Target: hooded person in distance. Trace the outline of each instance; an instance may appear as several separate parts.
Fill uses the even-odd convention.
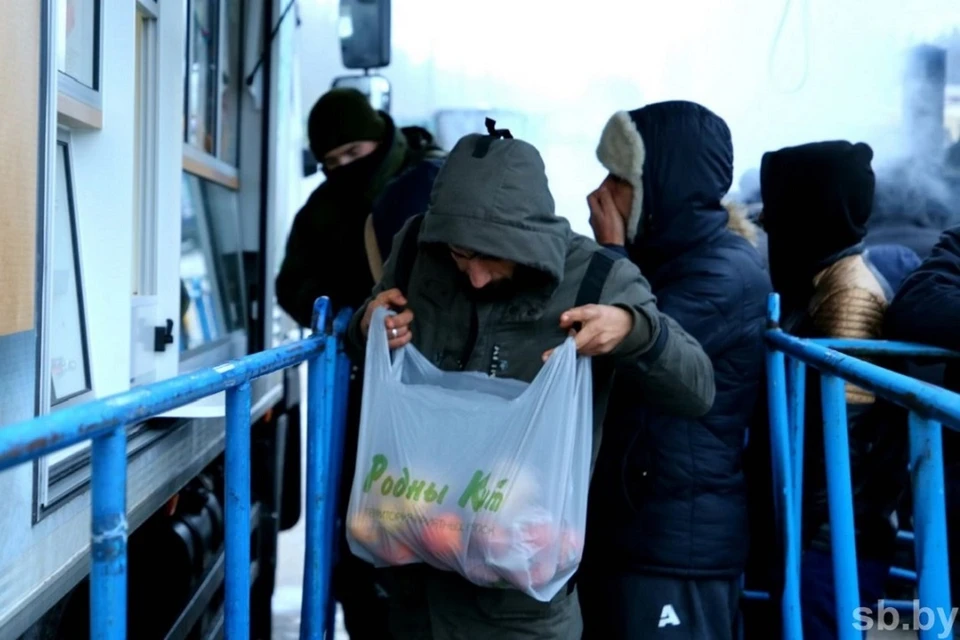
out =
[[[834,140],[789,147],[764,154],[761,165],[761,185],[764,204],[763,224],[768,234],[771,276],[782,301],[781,329],[803,338],[881,339],[884,316],[894,292],[864,244],[874,201],[876,181],[872,166],[873,152],[868,144]],[[860,590],[865,604],[875,603],[882,596],[893,553],[896,536],[895,513],[908,482],[907,467],[906,415],[902,410],[875,397],[873,393],[848,383],[845,392]],[[839,626],[848,622],[835,616],[820,376],[807,368],[805,405],[801,584],[804,636],[826,640],[837,637]]]

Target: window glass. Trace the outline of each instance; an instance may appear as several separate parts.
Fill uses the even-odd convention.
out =
[[[216,135],[216,120],[218,83],[216,79],[218,63],[218,41],[219,31],[218,8],[219,2],[215,0],[189,0],[189,18],[187,50],[188,70],[186,93],[187,98],[186,111],[186,141],[208,153],[213,154]]]
[[[227,327],[231,331],[245,328],[246,323],[245,304],[245,289],[242,265],[242,246],[240,233],[239,202],[238,192],[213,182],[196,178],[192,178],[200,183],[200,191],[203,197],[204,212],[210,224],[212,249],[217,261],[218,283],[223,294]]]
[[[49,336],[49,361],[51,381],[51,406],[56,405],[91,389],[83,312],[83,307],[74,208],[67,155],[68,149],[64,142],[57,146],[56,191],[52,224],[51,265],[49,285],[51,289],[51,304],[45,328]]]
[[[181,213],[182,224],[180,272],[181,282],[181,351],[186,351],[217,340],[225,335],[225,326],[217,284],[212,250],[203,210],[199,179],[184,173]]]
[[[98,28],[99,0],[58,0],[57,69],[92,89],[98,89]]]
[[[134,198],[132,210],[133,214],[133,268],[131,281],[134,295],[145,296],[156,295],[157,268],[156,209],[156,165],[155,154],[156,146],[157,92],[156,87],[157,65],[157,23],[155,19],[141,13],[136,20],[136,37],[134,79]]]
[[[245,328],[245,289],[241,264],[242,246],[240,242],[239,217],[239,204],[237,192],[193,175],[184,173],[183,183],[181,262],[181,351],[187,351],[224,337],[227,333]]]
[[[240,66],[241,40],[241,0],[226,0],[222,47],[222,61],[220,79],[221,105],[221,126],[218,156],[224,161],[233,165],[238,165],[238,138],[240,122],[239,117],[240,82],[241,70]]]

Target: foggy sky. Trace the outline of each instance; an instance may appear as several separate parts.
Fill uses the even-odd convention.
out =
[[[559,213],[571,219],[576,230],[590,234],[584,197],[605,175],[594,155],[602,126],[613,112],[667,99],[692,99],[709,107],[729,122],[735,146],[734,189],[742,172],[758,165],[762,152],[793,144],[835,138],[869,142],[875,149],[878,163],[901,152],[902,59],[906,47],[946,34],[960,26],[960,3],[956,0],[792,0],[775,47],[774,41],[786,4],[779,0],[684,1],[598,0],[567,5],[543,0],[406,0],[393,3],[393,63],[381,73],[392,82],[393,115],[401,122],[430,122],[436,110],[455,108],[477,108],[519,111],[527,116],[518,133],[541,149]],[[342,70],[336,38],[337,0],[305,0],[301,33],[304,112]],[[508,121],[497,125],[518,128]]]

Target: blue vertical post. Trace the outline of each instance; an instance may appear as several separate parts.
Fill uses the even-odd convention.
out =
[[[320,468],[324,461],[322,449],[323,382],[323,358],[319,356],[308,361],[307,406],[306,504],[305,521],[305,547],[303,587],[301,607],[301,640],[321,640],[326,614],[321,597],[319,583],[321,555],[319,547],[322,521],[320,507],[324,499]]]
[[[225,523],[226,532],[225,541],[226,566],[225,571],[225,636],[227,640],[244,640],[249,637],[250,623],[250,579],[251,427],[251,390],[249,381],[226,390],[225,500],[226,504]]]
[[[319,595],[320,601],[325,609],[324,622],[326,631],[333,631],[332,616],[334,609],[330,596],[330,579],[336,541],[335,511],[339,488],[335,483],[334,476],[339,460],[336,456],[337,439],[335,432],[338,413],[338,406],[336,389],[338,377],[337,366],[337,341],[335,336],[327,335],[325,348],[322,357],[324,372],[323,379],[324,413],[321,418],[322,431],[320,436],[326,457],[326,464],[321,467],[321,482],[325,501],[318,505],[322,513],[320,528],[320,542],[323,555],[318,565],[319,575],[317,581],[321,586]]]
[[[90,598],[90,629],[92,640],[125,640],[127,631],[127,531],[126,508],[126,428],[120,427],[92,441],[92,502]]]
[[[853,622],[860,604],[855,537],[853,501],[845,392],[845,382],[840,378],[823,372],[821,379],[825,461],[827,480],[829,515],[836,601],[836,618],[838,626],[839,640],[861,640],[862,633]]]
[[[772,467],[775,489],[774,493],[775,507],[785,555],[783,592],[781,601],[783,633],[784,640],[801,640],[803,636],[800,611],[799,570],[799,530],[796,524],[791,470],[787,410],[787,389],[783,353],[770,349],[767,354],[767,370]]]
[[[332,493],[327,505],[332,525],[337,529],[337,514],[339,510],[339,493],[338,488],[343,466],[344,432],[347,407],[347,396],[350,374],[350,361],[342,351],[342,342],[337,335],[326,336],[325,354],[333,355],[332,361],[325,359],[327,374],[334,382],[329,386],[331,411],[330,418],[330,430],[326,437],[328,442],[330,459],[328,467]],[[337,541],[334,537],[332,549],[334,553],[332,559],[336,557]]]
[[[794,515],[795,526],[802,531],[802,512],[804,464],[806,381],[807,368],[805,363],[795,358],[787,358],[789,390],[789,404],[788,408],[791,433],[791,447],[793,471],[792,481],[795,517]],[[796,544],[800,544],[800,537],[796,536]],[[796,554],[799,558],[799,547]]]
[[[328,480],[331,498],[328,502],[330,534],[330,553],[324,575],[324,580],[330,580],[332,568],[339,560],[340,533],[343,525],[337,516],[340,512],[339,491],[343,465],[344,443],[351,370],[351,363],[343,348],[343,340],[352,314],[349,309],[342,309],[335,319],[333,325],[333,334],[326,337],[326,353],[335,354],[333,361],[328,361],[328,375],[334,376],[334,381],[331,391],[332,414],[328,438],[330,459]],[[334,636],[335,613],[335,601],[328,594],[326,629],[328,639]]]
[[[307,408],[307,434],[305,540],[304,577],[301,610],[301,640],[322,640],[326,626],[327,606],[329,587],[324,575],[324,562],[328,555],[327,550],[330,544],[329,532],[325,530],[327,517],[325,508],[327,499],[325,480],[329,463],[329,423],[326,418],[332,411],[332,399],[326,392],[328,385],[332,383],[327,366],[327,354],[325,348],[323,353],[308,361]],[[329,306],[324,299],[320,299],[315,306],[313,327],[315,336],[322,335],[326,327],[326,317]]]
[[[329,581],[333,565],[338,561],[339,535],[338,509],[339,503],[339,480],[343,452],[342,432],[339,427],[341,423],[341,414],[345,417],[345,406],[341,407],[340,388],[342,376],[339,356],[335,356],[334,363],[328,365],[328,374],[333,377],[334,382],[330,390],[332,412],[327,436],[329,460],[325,482],[328,489],[328,499],[326,505],[328,524],[330,529],[328,554],[322,564],[323,568],[322,579]],[[326,638],[334,638],[335,603],[329,592],[326,601]],[[326,353],[337,353],[337,340],[335,336],[327,336]]]
[[[803,638],[801,621],[799,579],[799,540],[800,532],[795,520],[793,485],[791,476],[790,447],[787,404],[787,384],[784,354],[768,346],[766,356],[770,437],[775,509],[784,551],[784,579],[781,603],[782,617],[782,637],[786,640],[799,640]],[[779,297],[772,293],[768,300],[768,325],[776,327],[779,321]]]
[[[941,614],[950,616],[951,608],[947,536],[941,423],[924,419],[911,412],[909,424],[910,432],[910,465],[914,498],[915,555],[917,568],[920,604],[931,612],[930,620],[920,620],[920,640],[946,639],[953,640],[952,628],[937,628],[942,622]]]

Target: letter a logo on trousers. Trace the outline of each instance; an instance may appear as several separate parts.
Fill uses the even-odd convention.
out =
[[[668,604],[663,607],[661,611],[658,628],[663,628],[667,626],[680,626],[680,621],[672,605]]]

